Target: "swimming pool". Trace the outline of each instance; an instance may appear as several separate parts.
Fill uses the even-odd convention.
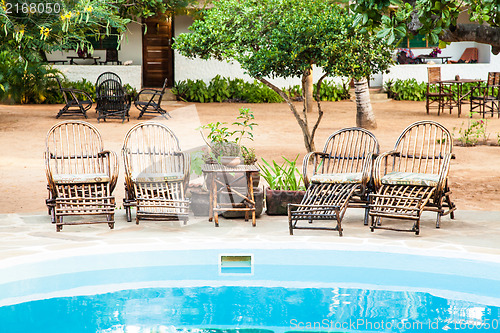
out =
[[[179,329],[218,329],[241,328],[270,330],[276,332],[298,331],[427,332],[444,331],[499,332],[500,298],[500,262],[370,251],[282,249],[235,249],[219,249],[164,251],[149,251],[100,255],[84,255],[15,265],[2,269],[0,280],[0,314],[5,332],[26,332],[28,328],[40,332],[136,332],[175,331]],[[220,259],[225,256],[243,258],[236,270],[225,271]]]

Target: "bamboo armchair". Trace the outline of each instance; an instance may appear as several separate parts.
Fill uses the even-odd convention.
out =
[[[97,87],[98,105],[99,106],[98,111],[99,113],[97,118],[98,122],[102,119],[105,121],[109,118],[114,118],[121,119],[123,124],[125,119],[129,120],[129,112],[131,105],[131,98],[124,90],[119,81],[112,79],[108,79],[103,82]]]
[[[367,193],[369,189],[374,155],[379,153],[379,143],[372,133],[361,128],[352,127],[340,130],[332,134],[327,140],[322,152],[311,152],[304,157],[303,166],[303,175],[307,190],[301,204],[289,204],[288,208],[289,230],[292,236],[294,229],[308,229],[337,230],[342,237],[342,227],[341,223],[347,207],[365,208],[365,225],[368,221],[368,206]],[[313,220],[336,220],[338,224],[334,227],[312,226]],[[301,220],[310,223],[298,225]],[[296,208],[295,212],[291,208]]]
[[[162,98],[165,93],[167,86],[168,79],[165,79],[163,86],[161,90],[157,89],[148,89],[150,88],[143,89],[139,92],[134,101],[134,104],[140,112],[138,119],[139,119],[145,114],[150,113],[155,114],[157,113],[161,115],[166,119],[168,119],[167,116],[171,117],[167,111],[161,107]]]
[[[56,116],[56,119],[64,115],[65,116],[83,115],[86,118],[88,118],[86,112],[91,108],[93,103],[92,98],[87,92],[81,90],[70,88],[63,88],[60,81],[58,77],[55,77],[57,81],[60,90],[63,96],[65,102],[65,106],[60,110]]]
[[[124,206],[126,210],[127,221],[131,223],[131,206],[137,206],[136,221],[138,225],[140,220],[183,220],[185,224],[188,219],[189,200],[185,199],[185,191],[189,182],[190,162],[190,155],[181,151],[178,140],[174,133],[165,125],[153,122],[147,122],[138,124],[129,130],[125,137],[122,152],[125,165],[125,191]]]
[[[428,115],[433,104],[437,104],[438,115],[447,108],[449,109],[451,115],[452,107],[453,93],[451,92],[450,87],[444,85],[441,81],[441,67],[428,67],[428,79],[426,95],[426,111]],[[431,84],[434,84],[438,86],[438,92],[431,92]]]
[[[116,185],[118,174],[118,167],[116,153],[104,150],[100,133],[95,127],[88,123],[81,121],[66,121],[54,125],[49,131],[46,138],[46,150],[44,154],[48,184],[49,196],[46,202],[52,217],[52,222],[56,224],[56,230],[60,231],[64,225],[99,223],[108,223],[110,229],[114,228],[115,199],[112,193]],[[66,216],[74,216],[77,215],[106,215],[106,220],[75,222],[62,220]]]
[[[382,154],[376,159],[374,167],[374,182],[376,190],[376,194],[369,194],[370,202],[371,232],[378,228],[383,229],[414,232],[418,235],[420,231],[420,218],[423,210],[427,210],[437,212],[436,228],[440,227],[440,217],[449,214],[453,220],[456,207],[450,198],[451,192],[448,185],[448,177],[450,161],[454,157],[452,153],[452,138],[450,132],[442,125],[433,121],[419,121],[408,126],[402,133],[398,139],[393,150]],[[413,221],[413,227],[409,230],[381,226],[381,219],[385,217]]]
[[[118,81],[120,86],[122,85],[122,81],[121,79],[116,73],[112,72],[102,72],[98,77],[95,84],[96,98],[96,113],[97,111],[98,113],[101,108],[101,96],[99,91],[100,89],[99,88],[104,81],[109,80],[113,80]]]
[[[489,72],[486,86],[481,86],[479,85],[473,88],[479,91],[479,95],[474,94],[474,90],[471,94],[470,101],[470,111],[473,112],[477,109],[477,112],[481,114],[484,119],[486,112],[491,113],[492,118],[495,112],[500,119],[500,72]]]

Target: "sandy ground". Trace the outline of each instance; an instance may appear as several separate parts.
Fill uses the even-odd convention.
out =
[[[0,182],[1,186],[0,213],[39,212],[45,210],[45,199],[47,195],[43,153],[45,149],[45,136],[50,127],[63,119],[54,119],[61,105],[34,105],[22,106],[0,105]],[[281,160],[281,156],[294,159],[298,153],[300,162],[306,152],[299,126],[285,103],[277,104],[245,104],[223,103],[201,104],[170,102],[167,106],[174,118],[166,120],[144,116],[142,120],[159,120],[171,127],[179,138],[183,149],[189,150],[204,145],[196,128],[201,124],[218,121],[233,122],[240,107],[249,107],[255,113],[255,120],[258,124],[254,131],[255,141],[247,145],[254,147],[259,158]],[[483,146],[473,147],[453,147],[457,159],[452,161],[450,176],[450,185],[459,210],[500,210],[500,146]],[[425,102],[374,101],[372,105],[377,119],[378,127],[374,132],[380,143],[382,151],[390,150],[403,129],[412,122],[425,119],[436,120],[458,135],[458,128],[466,126],[467,117],[457,118],[456,113],[437,116],[435,111],[430,115],[425,115]],[[328,135],[341,128],[355,126],[356,104],[348,100],[342,102],[323,102],[322,107],[325,114],[315,138],[316,150],[321,150]],[[95,112],[90,111],[88,121],[99,129],[103,137],[105,149],[113,150],[119,154],[125,134],[133,125],[139,122],[136,118],[139,112],[133,107],[130,121],[123,124],[117,120],[97,123]],[[124,191],[123,184],[123,162],[119,155],[120,175],[115,194],[118,206],[121,206]],[[500,118],[488,118],[488,131],[491,139],[495,140],[500,132]],[[316,113],[311,113],[309,122],[316,118]]]

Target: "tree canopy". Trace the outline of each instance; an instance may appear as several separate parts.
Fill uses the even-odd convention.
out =
[[[365,28],[378,30],[379,36],[386,38],[390,42],[396,42],[404,37],[418,34],[426,36],[430,42],[435,43],[439,41],[446,43],[460,41],[473,41],[492,45],[492,52],[497,55],[500,50],[500,2],[495,0],[361,0],[356,0],[352,6],[353,10],[359,14],[358,20]],[[461,13],[467,13],[471,23],[458,23],[457,19]]]
[[[278,77],[298,77],[302,79],[304,92],[305,83],[312,75],[313,68],[319,68],[324,72],[317,85],[327,76],[356,77],[364,77],[386,69],[390,63],[390,50],[386,43],[369,34],[360,32],[353,22],[354,18],[346,8],[341,8],[332,1],[326,0],[315,1],[293,0],[222,0],[214,2],[214,6],[204,12],[201,19],[195,21],[190,28],[192,33],[182,34],[176,38],[174,46],[182,54],[189,57],[214,58],[220,60],[237,61],[248,74],[264,83],[280,94],[289,105],[303,132],[306,149],[310,151],[314,148],[313,137],[323,113],[318,100],[319,117],[310,131],[307,116],[307,108],[305,102],[303,112],[299,113],[286,94],[268,79]]]

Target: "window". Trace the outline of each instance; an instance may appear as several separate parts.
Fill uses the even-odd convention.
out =
[[[426,37],[424,35],[416,34],[412,39],[406,38],[406,40],[401,44],[406,45],[403,47],[412,48],[428,48],[437,47],[439,43],[431,44],[427,39],[423,39]]]

